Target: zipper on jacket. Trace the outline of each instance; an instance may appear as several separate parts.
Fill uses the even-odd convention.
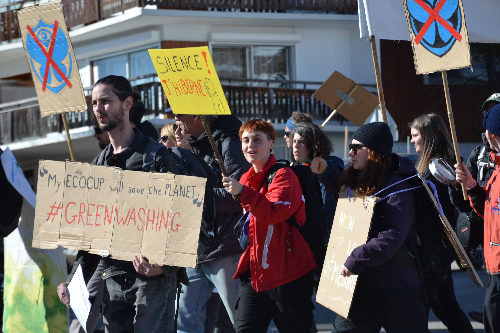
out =
[[[490,242],[490,248],[493,246],[500,246],[500,244],[498,243]]]

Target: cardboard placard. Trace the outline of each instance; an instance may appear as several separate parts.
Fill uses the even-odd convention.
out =
[[[73,50],[66,23],[61,7],[61,2],[57,1],[26,8],[17,12],[17,17],[24,47],[33,78],[42,117],[55,114],[73,111],[86,111],[87,107],[76,59]]]
[[[373,112],[375,108],[379,105],[379,101],[377,97],[359,85],[355,91],[349,96],[349,94],[357,84],[352,80],[337,71],[335,71],[321,86],[313,95],[317,99],[327,105],[334,110],[345,100],[345,103],[336,111],[357,126],[361,126]]]
[[[167,98],[175,114],[188,114],[211,115],[231,114],[224,92],[222,88],[211,57],[208,47],[202,47],[169,49],[150,49],[149,52],[153,63]]]
[[[377,198],[371,198],[368,203],[358,198],[349,200],[343,192],[339,198],[333,223],[329,242],[318,289],[316,301],[326,307],[345,318],[348,318],[349,312],[356,286],[357,280],[357,275],[353,275],[349,277],[342,277],[340,274],[340,269],[354,248],[366,243],[373,213],[373,207]]]
[[[464,12],[461,0],[435,0],[431,1],[415,0],[403,0],[406,17],[411,37],[411,41],[414,54],[414,61],[417,74],[424,74],[471,66],[471,60],[468,36],[465,20]]]
[[[109,255],[120,260],[131,261],[141,253],[153,263],[195,268],[196,262],[202,216],[206,178],[159,173],[148,173],[136,171],[124,171],[118,168],[100,166],[71,162],[58,162],[41,160],[39,166],[38,192],[35,219],[35,232],[32,246],[38,248],[55,248],[59,245],[76,250],[82,250],[105,256]]]

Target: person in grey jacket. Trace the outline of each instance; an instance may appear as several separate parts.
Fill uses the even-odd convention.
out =
[[[176,277],[178,267],[152,265],[141,255],[132,262],[119,260],[108,257],[102,259],[107,267],[101,276],[106,281],[103,298],[103,315],[106,332],[174,332]],[[108,131],[111,143],[93,160],[92,164],[104,165],[118,167],[124,170],[143,171],[143,157],[150,139],[131,127],[128,115],[139,100],[139,95],[133,92],[130,84],[126,78],[119,76],[108,76],[97,81],[92,91],[92,106],[101,130]],[[78,267],[81,266],[86,284],[94,273],[102,257],[85,251],[79,251],[73,269],[66,282],[58,285],[58,294],[62,303],[69,307],[70,296],[67,291],[67,287]],[[179,168],[171,154],[173,154],[162,145],[155,155],[155,167],[157,172],[170,172],[179,175]]]
[[[194,153],[202,157],[212,168],[219,178],[214,190],[214,199],[216,215],[214,225],[206,229],[212,235],[207,239],[199,239],[205,248],[199,251],[197,268],[186,268],[190,283],[188,287],[183,286],[183,292],[180,296],[178,320],[177,325],[178,332],[187,332],[192,333],[205,331],[205,320],[207,312],[207,302],[211,295],[214,288],[216,288],[225,307],[232,323],[234,323],[234,315],[240,281],[232,279],[237,267],[242,251],[241,247],[234,233],[234,227],[242,215],[241,205],[223,188],[221,169],[205,132],[199,116],[177,114],[175,118],[182,131],[191,135],[188,140]],[[235,116],[229,115],[204,116],[207,121],[229,177],[239,180],[242,174],[250,168],[250,164],[245,159],[241,149],[241,143],[238,133],[242,123]]]

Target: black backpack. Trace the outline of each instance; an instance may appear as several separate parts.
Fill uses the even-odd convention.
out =
[[[290,166],[280,163],[278,163],[270,168],[267,177],[267,185],[269,186],[273,180],[278,170],[284,167],[289,167],[295,173],[299,180],[305,202],[306,218],[304,225],[299,226],[293,214],[286,222],[297,228],[309,246],[314,255],[317,265],[320,259],[315,257],[324,249],[325,221],[322,208],[323,205],[320,184],[318,178],[312,172],[309,166],[302,165]]]

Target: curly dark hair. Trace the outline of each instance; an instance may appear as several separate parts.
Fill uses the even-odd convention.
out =
[[[299,134],[303,139],[307,148],[310,150],[309,158],[312,160],[315,156],[327,159],[333,151],[334,147],[332,143],[326,134],[315,124],[302,122],[297,124],[294,129],[292,133],[292,139],[295,134]]]
[[[291,117],[290,117],[295,124],[296,124],[304,122],[309,123],[313,123],[313,116],[310,114],[297,111],[293,111]]]
[[[363,199],[376,193],[383,188],[386,180],[386,176],[391,164],[391,155],[383,155],[368,148],[368,161],[363,171],[355,170],[351,164],[342,174],[342,178],[340,183],[343,191],[349,187],[356,190],[356,198],[363,198]],[[362,172],[360,177],[358,179],[359,172]]]

